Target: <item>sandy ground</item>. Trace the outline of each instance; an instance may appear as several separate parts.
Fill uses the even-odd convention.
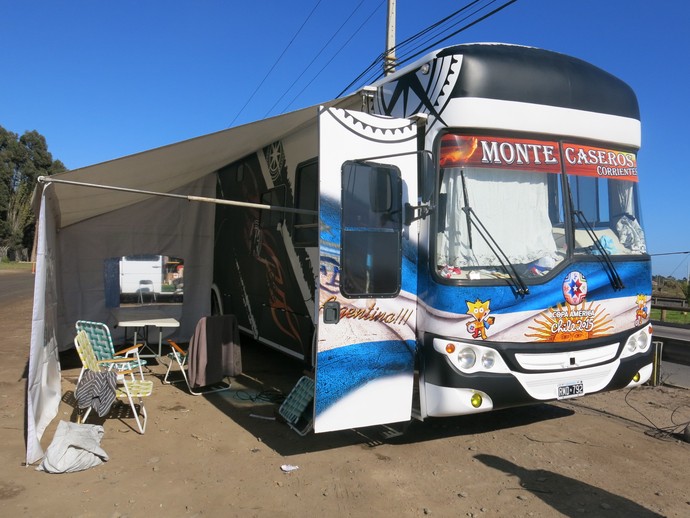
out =
[[[690,420],[690,391],[669,386],[649,387],[585,397],[568,403],[542,405],[469,417],[430,420],[394,427],[404,435],[389,438],[388,428],[376,427],[300,437],[279,420],[259,419],[253,415],[275,417],[278,408],[273,399],[278,391],[287,394],[301,373],[301,366],[257,347],[243,347],[245,374],[234,380],[234,390],[208,397],[193,397],[179,387],[161,384],[165,365],[153,365],[148,378],[154,380],[154,392],[148,403],[149,425],[144,436],[133,431],[131,417],[89,420],[104,425],[103,447],[111,459],[105,464],[77,473],[55,475],[23,466],[25,391],[32,294],[24,293],[0,300],[1,356],[0,377],[0,515],[108,517],[247,516],[268,517],[319,516],[621,516],[690,516],[690,446],[664,429],[678,430]],[[79,369],[74,355],[63,355],[63,399],[58,416],[45,433],[43,444],[49,446],[59,420],[74,420],[73,394]],[[0,292],[4,292],[11,276],[28,274],[0,272]],[[294,472],[282,472],[281,465],[298,466]]]

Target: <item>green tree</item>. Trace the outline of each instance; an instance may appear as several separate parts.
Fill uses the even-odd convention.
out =
[[[38,177],[52,175],[66,170],[64,164],[58,160],[53,160],[44,137],[36,131],[27,131],[21,137],[0,126],[0,246],[7,246],[13,249],[25,248],[31,250],[33,243],[35,220],[31,205],[32,195]]]

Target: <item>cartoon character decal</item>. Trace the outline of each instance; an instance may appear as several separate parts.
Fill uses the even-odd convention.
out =
[[[637,308],[635,316],[635,325],[638,326],[643,324],[647,321],[649,312],[648,313],[647,299],[646,295],[642,294],[638,294],[636,298],[636,302]]]
[[[472,334],[472,338],[480,338],[483,340],[487,340],[487,335],[486,331],[494,324],[495,320],[493,316],[489,317],[490,309],[490,300],[483,302],[478,299],[474,302],[466,301],[468,308],[467,315],[468,313],[474,319],[466,324],[468,332]]]

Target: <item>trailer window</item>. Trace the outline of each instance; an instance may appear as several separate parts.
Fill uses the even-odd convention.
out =
[[[104,259],[104,276],[106,307],[115,307],[129,305],[182,303],[184,291],[184,260],[178,257],[150,254],[138,254]]]
[[[318,211],[318,161],[314,160],[298,166],[296,172],[296,207],[302,209]],[[294,220],[294,241],[296,246],[311,247],[317,246],[318,242],[318,222],[317,215],[295,214]]]
[[[396,167],[380,164],[347,162],[342,168],[342,231],[340,280],[342,293],[347,297],[354,298],[381,296],[396,296],[400,289],[402,210],[402,184],[400,171]]]

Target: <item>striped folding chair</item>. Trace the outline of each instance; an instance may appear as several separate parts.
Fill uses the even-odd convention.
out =
[[[121,350],[115,351],[110,331],[107,325],[103,323],[83,320],[78,320],[75,325],[77,333],[82,330],[86,332],[94,352],[98,360],[127,359],[128,361],[119,362],[115,367],[118,370],[131,370],[138,369],[140,375],[140,379],[144,380],[144,375],[142,367],[147,364],[146,360],[139,357],[139,348],[143,345],[137,344]],[[84,372],[83,367],[78,380],[80,380]],[[134,372],[129,375],[134,379]]]
[[[152,395],[153,381],[125,378],[133,372],[122,369],[115,369],[116,365],[128,362],[127,358],[117,358],[105,360],[98,360],[88,336],[84,330],[80,330],[75,338],[74,343],[83,365],[83,371],[90,371],[94,373],[115,373],[117,384],[114,388],[114,398],[127,401],[132,411],[140,433],[144,435],[147,421],[147,414],[144,404],[144,398]],[[108,390],[108,381],[94,384],[93,390]],[[94,406],[89,406],[84,415],[80,417],[79,422],[85,422]],[[80,376],[76,392],[80,392],[79,383],[86,382],[86,376]],[[133,400],[138,399],[139,412]],[[93,399],[102,400],[104,396]],[[140,419],[139,411],[143,419]]]

